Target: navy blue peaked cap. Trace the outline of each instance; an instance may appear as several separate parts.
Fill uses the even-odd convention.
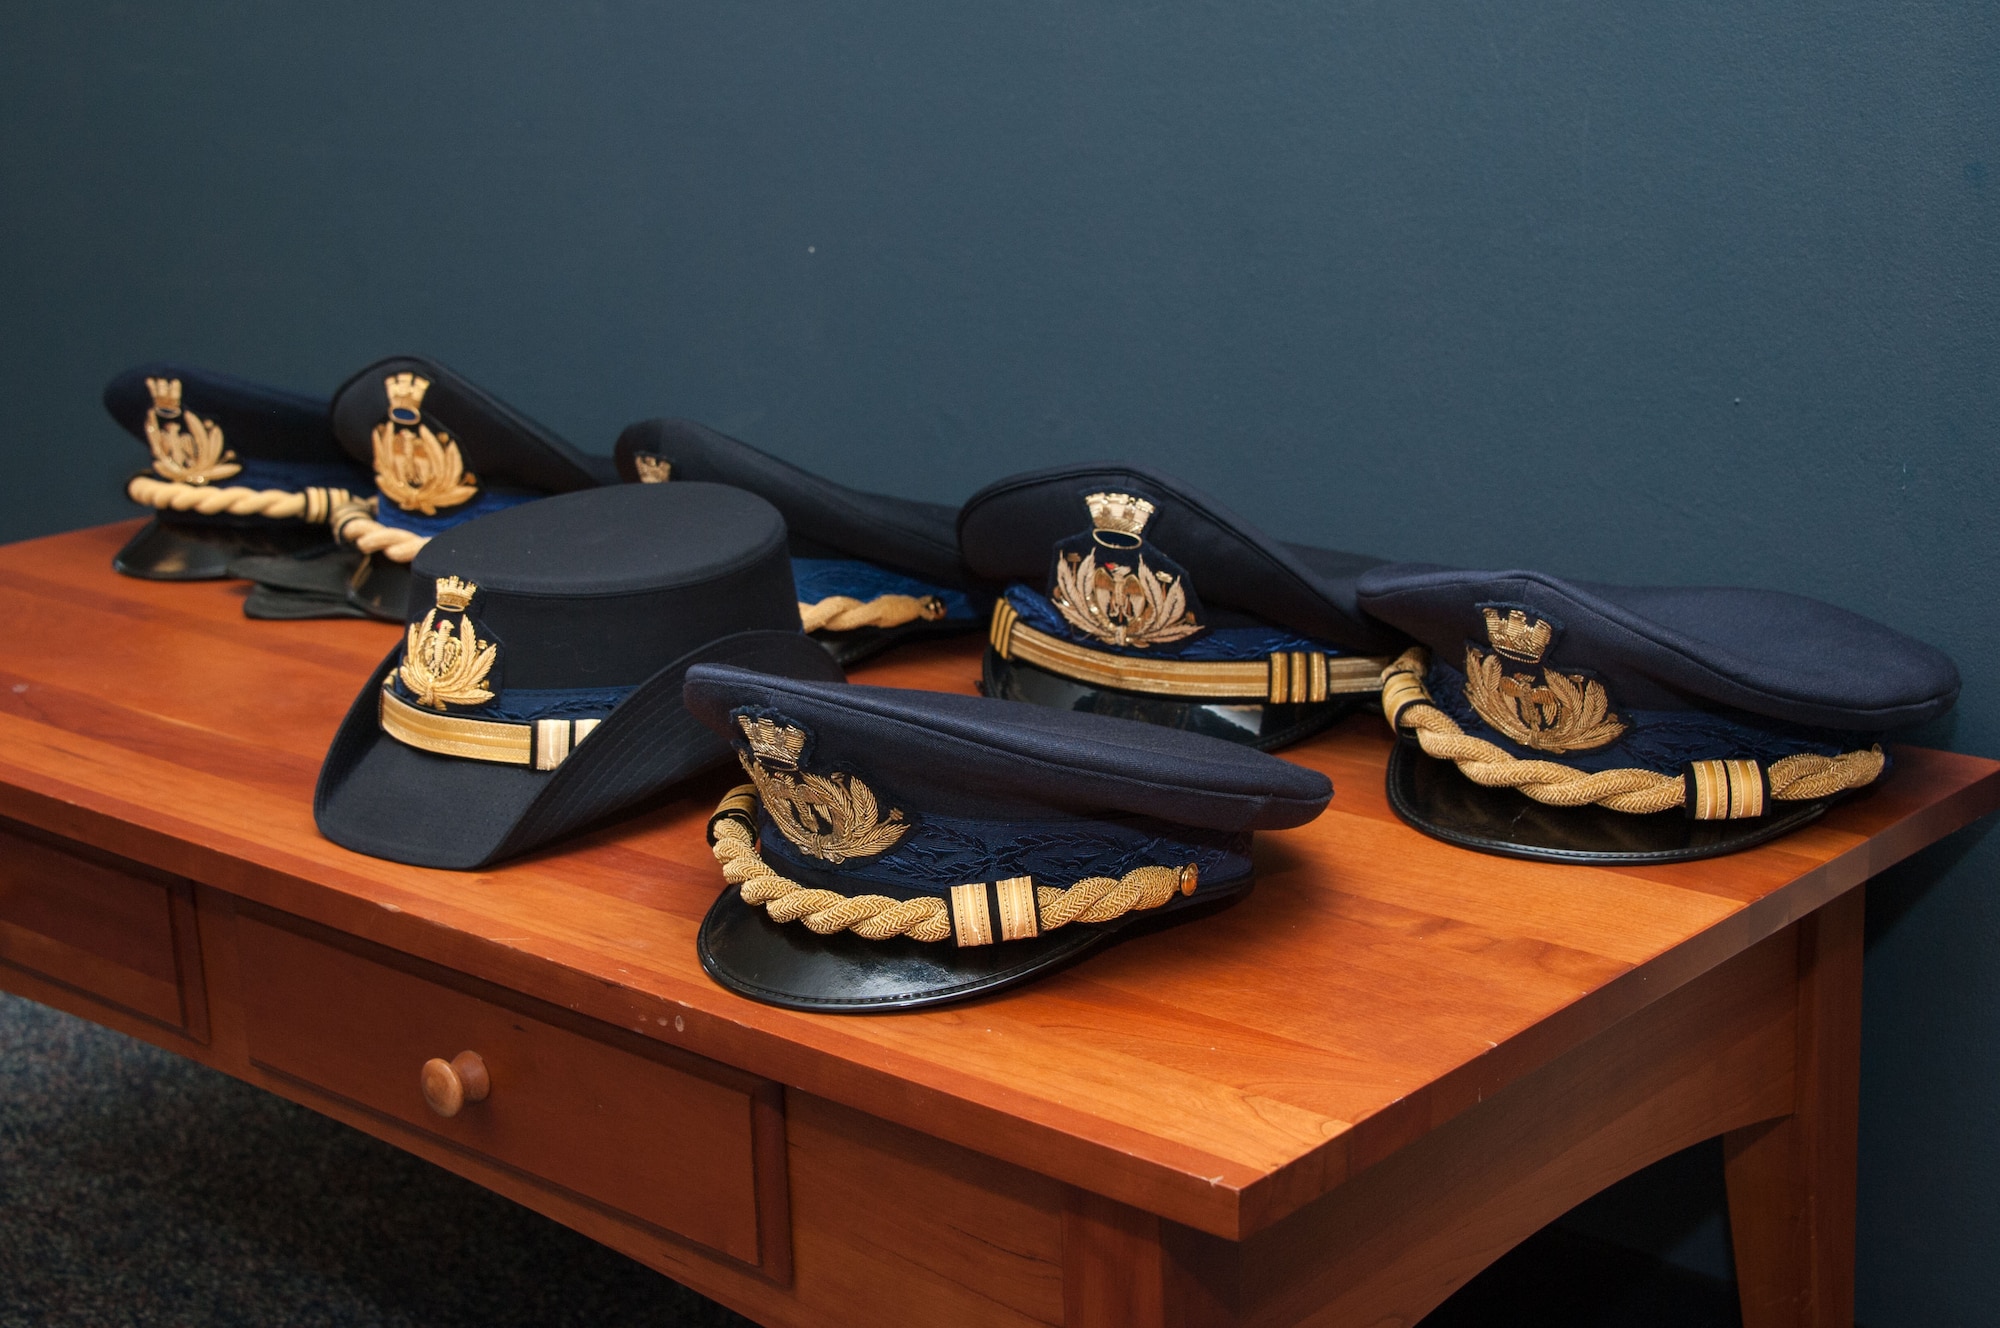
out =
[[[445,366],[425,357],[400,356],[378,361],[355,374],[336,392],[330,412],[334,431],[345,451],[374,472],[373,510],[351,509],[335,518],[333,529],[342,542],[367,554],[346,597],[352,605],[378,617],[402,620],[410,593],[409,564],[424,541],[462,523],[542,497],[616,482],[611,459],[584,455],[552,431]]]
[[[342,503],[369,492],[370,475],[347,458],[330,430],[328,401],[189,366],[154,362],[119,373],[107,385],[102,399],[113,419],[149,449],[148,466],[127,482],[128,496],[157,515],[113,560],[120,572],[153,579],[204,579],[226,575],[230,559],[244,553],[288,553],[331,547],[328,518]]]
[[[1128,464],[1092,463],[1022,474],[988,486],[967,501],[957,522],[961,551],[971,571],[1007,585],[992,614],[983,682],[987,695],[1202,732],[1272,751],[1322,729],[1378,690],[1382,667],[1404,637],[1360,612],[1353,582],[1377,558],[1278,542],[1219,503],[1172,477]]]
[[[689,420],[653,419],[627,426],[616,443],[615,457],[621,478],[630,483],[658,476],[662,465],[669,467],[671,479],[726,483],[757,493],[784,514],[795,552],[864,559],[946,586],[966,586],[970,582],[960,559],[955,532],[956,507],[857,490],[824,479],[737,439]]]
[[[355,470],[330,429],[328,400],[190,366],[155,361],[126,370],[110,380],[103,393],[104,406],[117,423],[144,444],[147,418],[159,404],[151,383],[181,383],[178,409],[213,421],[223,429],[227,448],[248,459],[339,467],[341,475],[352,475]]]
[[[435,360],[406,354],[377,361],[352,375],[335,393],[331,418],[340,443],[357,462],[375,467],[374,436],[384,422],[425,423],[458,439],[466,465],[489,487],[529,490],[541,494],[560,493],[615,482],[615,469],[608,458],[583,454],[560,435]],[[388,384],[405,376],[427,380],[413,407],[420,419],[395,420]]]
[[[1447,659],[1463,655],[1467,641],[1487,641],[1482,604],[1524,605],[1553,625],[1548,660],[1573,664],[1603,678],[1627,706],[1650,709],[1708,710],[1726,708],[1791,724],[1846,731],[1882,732],[1936,718],[1952,708],[1961,687],[1958,669],[1943,652],[1866,617],[1804,596],[1771,590],[1705,587],[1627,587],[1568,581],[1533,571],[1468,571],[1428,565],[1404,564],[1379,567],[1361,578],[1359,589],[1366,611],[1400,628]]]
[[[1424,751],[1454,765],[1471,783],[1425,765],[1408,745],[1400,745],[1390,770],[1391,804],[1421,828],[1491,851],[1592,860],[1687,858],[1747,847],[1814,818],[1832,799],[1874,782],[1885,766],[1877,741],[1887,731],[1935,718],[1950,709],[1961,687],[1957,668],[1942,652],[1860,615],[1813,599],[1770,590],[1705,587],[1627,587],[1568,581],[1533,571],[1471,571],[1409,564],[1373,568],[1358,583],[1363,608],[1417,639],[1429,657],[1398,660],[1383,685],[1383,709]],[[1552,805],[1523,819],[1520,793]],[[1677,828],[1674,822],[1727,822],[1735,825]]]
[[[696,662],[719,661],[835,682],[842,676],[826,652],[799,632],[782,519],[766,502],[738,489],[690,483],[661,489],[613,486],[555,496],[464,523],[432,540],[417,556],[405,640],[370,674],[327,754],[315,795],[316,822],[331,840],[366,854],[427,866],[469,869],[511,856],[614,815],[727,758],[727,746],[687,714],[681,696],[684,675]]]
[[[1168,552],[1193,581],[1205,605],[1232,611],[1362,654],[1403,645],[1403,637],[1360,612],[1353,579],[1381,558],[1280,542],[1194,486],[1158,471],[1120,463],[1085,463],[1019,474],[990,484],[967,500],[958,517],[959,543],[965,562],[974,573],[989,580],[1040,582],[1048,576],[1052,547],[1091,524],[1083,497],[1098,490],[1127,493],[1152,501],[1156,509],[1143,529],[1146,541]]]
[[[1317,817],[1333,793],[1325,776],[1232,743],[1128,721],[958,695],[770,678],[743,669],[705,665],[690,669],[684,691],[690,713],[730,741],[753,785],[732,795],[718,815],[718,858],[757,854],[758,871],[738,861],[731,879],[774,875],[787,890],[827,891],[811,914],[753,882],[723,893],[703,927],[702,958],[717,981],[756,999],[813,1010],[905,1008],[994,991],[1073,960],[1129,928],[1179,921],[1239,896],[1252,885],[1251,831],[1296,826]],[[1121,889],[1129,896],[1079,915],[1080,898]],[[720,822],[734,816],[746,829],[733,835]],[[847,915],[873,908],[858,925]]]
[[[825,480],[739,440],[690,421],[657,418],[628,426],[617,441],[615,455],[620,477],[629,482],[654,483],[690,480],[730,484],[751,491],[773,504],[786,518],[803,623],[842,663],[851,664],[907,639],[976,629],[989,597],[963,569],[955,535],[956,509],[940,504],[856,490]]]

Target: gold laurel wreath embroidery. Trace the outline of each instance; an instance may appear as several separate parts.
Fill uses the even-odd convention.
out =
[[[497,646],[478,639],[470,615],[462,616],[455,626],[449,618],[437,623],[437,609],[428,610],[422,623],[409,626],[405,657],[398,674],[420,704],[442,712],[447,704],[476,705],[492,699],[493,693],[483,685],[497,658]]]
[[[1616,740],[1627,728],[1609,709],[1608,693],[1598,681],[1545,668],[1539,681],[1530,673],[1506,674],[1499,654],[1488,655],[1468,645],[1466,659],[1466,697],[1480,717],[1498,731],[1520,745],[1556,754],[1599,747]]]
[[[941,942],[953,937],[948,906],[941,897],[898,900],[882,895],[843,895],[836,891],[808,888],[777,874],[763,861],[751,826],[735,815],[719,816],[711,824],[712,851],[729,883],[737,886],[744,903],[764,907],[774,922],[800,921],[821,936],[849,930],[867,940],[882,940],[904,935],[922,942]],[[1109,922],[1129,912],[1159,907],[1178,894],[1191,894],[1199,876],[1193,863],[1182,867],[1144,866],[1118,877],[1091,877],[1067,887],[1037,887],[1036,896],[1040,935],[1072,922]],[[757,790],[741,785],[724,796],[717,812],[740,810]]]
[[[874,857],[893,847],[910,828],[896,809],[883,818],[876,797],[864,782],[840,771],[827,776],[768,769],[751,755],[739,753],[739,761],[752,779],[773,821],[788,840],[808,855],[837,865],[851,858]]]
[[[1140,648],[1178,640],[1201,630],[1186,607],[1186,595],[1179,578],[1150,570],[1142,557],[1136,558],[1136,571],[1118,563],[1097,564],[1095,550],[1080,559],[1073,553],[1058,560],[1052,601],[1067,621],[1090,636],[1112,645]]]
[[[372,439],[376,480],[383,494],[402,509],[435,516],[438,508],[456,506],[477,495],[476,477],[465,471],[459,445],[447,434],[438,433],[420,422],[415,430],[385,421],[374,428]]]
[[[1550,761],[1520,759],[1494,744],[1465,733],[1456,721],[1434,704],[1423,681],[1429,654],[1421,647],[1411,647],[1383,672],[1383,710],[1394,726],[1412,729],[1424,753],[1435,758],[1452,761],[1467,778],[1486,787],[1510,787],[1542,803],[1558,806],[1600,805],[1616,811],[1642,815],[1681,808],[1686,802],[1685,777],[1636,768],[1588,772]],[[1880,777],[1886,762],[1880,746],[1831,756],[1803,753],[1783,758],[1764,768],[1773,799],[1802,802],[1865,786]]]
[[[225,449],[223,430],[211,421],[205,421],[190,411],[184,411],[180,420],[161,420],[158,407],[148,409],[144,424],[144,433],[153,457],[153,469],[166,480],[196,486],[206,486],[214,481],[228,478],[240,472],[234,453]],[[182,419],[187,424],[186,432],[181,427]],[[172,385],[178,394],[178,381]]]

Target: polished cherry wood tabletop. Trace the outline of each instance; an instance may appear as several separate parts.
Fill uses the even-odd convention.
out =
[[[114,575],[110,556],[134,528],[129,523],[0,547],[0,814],[483,978],[1225,1237],[1246,1237],[1920,848],[2000,805],[2000,764],[1904,747],[1884,783],[1796,835],[1734,857],[1640,868],[1559,867],[1474,854],[1422,837],[1392,816],[1381,786],[1390,737],[1379,715],[1361,715],[1284,755],[1332,776],[1335,802],[1310,826],[1259,836],[1255,893],[1221,915],[1125,943],[1027,988],[952,1009],[865,1017],[814,1015],[759,1006],[715,987],[695,960],[695,929],[723,884],[701,833],[727,775],[709,778],[630,820],[491,871],[455,874],[379,861],[334,846],[314,830],[310,794],[328,740],[371,669],[400,639],[393,625],[364,621],[258,622],[242,616],[242,583],[151,584]],[[980,641],[975,637],[894,655],[856,671],[856,682],[973,692]]]

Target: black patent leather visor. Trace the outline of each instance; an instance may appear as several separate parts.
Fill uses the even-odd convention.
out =
[[[299,522],[271,522],[258,526],[173,521],[155,515],[113,557],[114,570],[134,578],[173,581],[225,579],[230,576],[229,563],[243,555],[293,556],[332,548],[327,527]]]
[[[1250,894],[1251,882],[1249,878],[1211,901],[1149,915],[1137,914],[1121,924],[1092,925],[1074,924],[1036,938],[962,948],[946,942],[927,943],[904,938],[873,942],[845,932],[823,937],[796,923],[777,923],[761,908],[743,902],[735,885],[724,889],[709,910],[698,933],[698,955],[705,971],[724,988],[761,1003],[803,1011],[850,1014],[883,1013],[926,1008],[991,995],[1058,972],[1107,946],[1214,914]]]

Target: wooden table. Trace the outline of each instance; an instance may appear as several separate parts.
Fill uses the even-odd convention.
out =
[[[942,1011],[866,1018],[792,1013],[739,1000],[706,980],[695,959],[695,927],[722,884],[700,833],[722,779],[614,828],[490,873],[421,870],[347,853],[315,833],[310,790],[334,726],[397,631],[375,622],[252,623],[240,615],[241,585],[149,585],[109,571],[125,525],[0,547],[0,984],[302,1102],[537,1209],[766,1324],[1410,1324],[1514,1244],[1584,1198],[1670,1152],[1722,1133],[1746,1325],[1850,1323],[1863,881],[2000,804],[2000,765],[1971,757],[1904,748],[1884,786],[1777,844],[1708,863],[1624,869],[1553,867],[1471,854],[1419,836],[1392,817],[1381,787],[1389,738],[1379,717],[1361,716],[1287,755],[1332,775],[1334,806],[1307,828],[1260,836],[1255,894],[1214,919],[1133,941],[1017,993]],[[859,680],[971,691],[977,645],[963,642],[892,657]],[[419,1067],[466,1050],[484,1058],[492,1091],[447,1119],[425,1105]]]

